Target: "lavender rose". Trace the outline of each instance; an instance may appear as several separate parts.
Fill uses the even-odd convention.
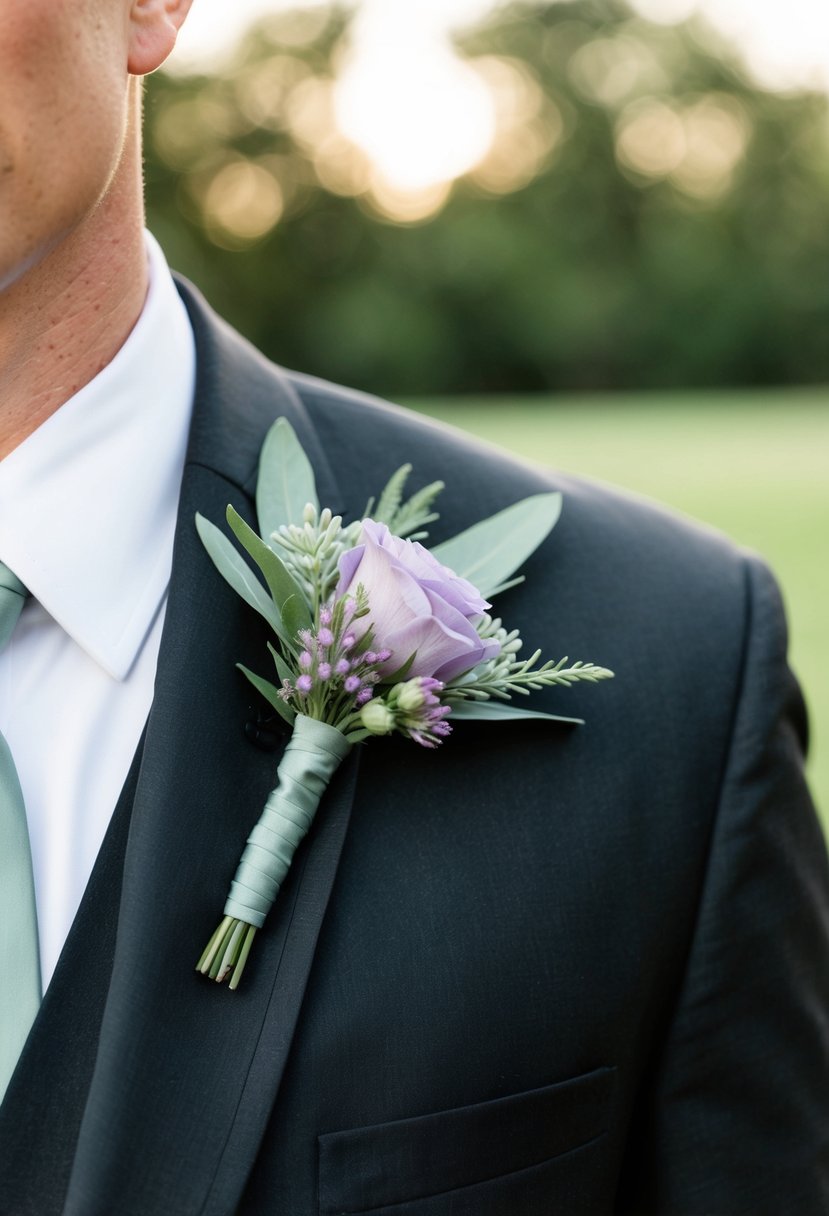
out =
[[[386,525],[364,520],[359,545],[340,556],[337,596],[353,594],[361,583],[368,595],[369,615],[356,623],[366,630],[371,623],[376,644],[392,651],[392,658],[379,666],[380,674],[389,675],[415,653],[409,676],[428,676],[444,682],[499,654],[500,644],[493,639],[481,640],[473,622],[490,607],[471,583],[440,564],[421,544],[393,536]]]

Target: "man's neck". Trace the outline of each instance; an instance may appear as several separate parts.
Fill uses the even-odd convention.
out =
[[[147,273],[139,195],[133,204],[140,212],[115,230],[108,220],[106,201],[83,228],[69,235],[48,256],[0,294],[0,459],[4,458],[110,362],[125,340],[141,312],[147,289]]]

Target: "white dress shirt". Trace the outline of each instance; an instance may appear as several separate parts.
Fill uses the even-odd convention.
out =
[[[195,382],[195,355],[192,328],[158,244],[147,236],[150,287],[141,316],[113,361],[0,463],[0,557],[32,592],[10,642],[0,656],[0,727],[15,760],[26,805],[32,851],[44,989],[48,984],[84,891],[142,731],[150,707],[172,558],[173,536]]]

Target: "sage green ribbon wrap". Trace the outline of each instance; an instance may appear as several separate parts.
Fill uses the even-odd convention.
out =
[[[259,820],[248,838],[224,908],[225,915],[260,929],[287,874],[297,848],[309,830],[320,801],[333,775],[350,750],[351,745],[336,727],[303,715],[297,715],[291,737],[278,769],[278,784],[269,796]]]

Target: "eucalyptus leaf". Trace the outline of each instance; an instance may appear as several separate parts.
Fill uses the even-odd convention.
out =
[[[277,712],[287,721],[289,725],[293,725],[296,715],[294,710],[284,702],[279,695],[279,691],[273,684],[259,676],[242,664],[238,662],[237,667]]]
[[[281,560],[243,519],[230,504],[227,509],[227,522],[241,544],[261,569],[278,610],[287,635],[292,638],[299,628],[303,628],[312,623],[311,611],[297,582]],[[286,616],[286,606],[288,602],[292,604],[289,621]]]
[[[276,634],[281,636],[282,622],[276,606],[254,573],[224,533],[206,518],[196,513],[196,527],[207,552],[219,572],[242,599],[263,616]]]
[[[298,591],[286,600],[282,606],[282,618],[285,629],[291,638],[295,640],[299,631],[310,627],[312,622],[308,607],[302,595]]]
[[[561,512],[562,496],[557,491],[529,497],[474,525],[450,540],[436,546],[432,551],[437,560],[471,582],[485,598],[490,596],[515,573],[545,539],[557,522]]]
[[[493,598],[516,586],[520,585],[526,581],[525,576],[520,575],[498,585],[487,593],[489,598]]]
[[[312,466],[297,437],[293,428],[286,418],[281,417],[270,427],[261,451],[256,496],[258,523],[263,536],[268,537],[282,525],[302,523],[304,508],[310,502],[319,511],[319,505]]]
[[[470,700],[457,704],[452,704],[452,711],[450,721],[465,720],[492,721],[503,721],[521,719],[539,719],[575,725],[584,725],[584,719],[549,714],[538,711],[526,710],[519,707],[493,701],[474,701]]]

